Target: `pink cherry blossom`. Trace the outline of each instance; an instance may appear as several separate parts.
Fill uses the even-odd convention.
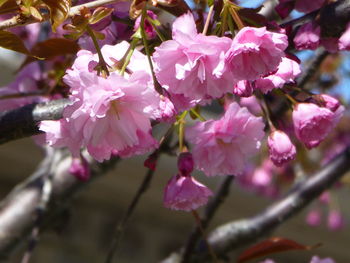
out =
[[[41,78],[41,73],[39,68],[38,63],[31,63],[23,68],[19,73],[15,80],[11,83],[5,87],[0,87],[0,97],[15,95],[34,93],[39,93],[39,87],[38,82]],[[16,98],[1,99],[0,107],[0,111],[10,110],[32,103],[37,102],[41,102],[45,101],[45,98],[38,95],[33,97],[33,94],[28,96],[20,96]]]
[[[226,93],[231,92],[234,84],[230,74],[223,75],[218,69],[223,67],[223,60],[225,52],[229,49],[232,41],[227,37],[206,36],[202,34],[198,34],[193,16],[190,12],[176,19],[173,24],[172,33],[173,40],[169,40],[162,43],[155,51],[153,55],[155,75],[160,83],[171,94],[182,95],[188,100],[197,100],[220,97]]]
[[[82,71],[80,74],[80,88],[74,89],[70,98],[73,103],[64,109],[64,121],[69,131],[66,138],[54,141],[56,137],[62,137],[62,129],[50,130],[41,127],[41,129],[47,132],[47,137],[53,146],[68,146],[75,157],[79,152],[81,147],[86,147],[91,156],[100,161],[108,159],[113,155],[118,155],[122,157],[127,157],[137,154],[142,154],[153,149],[157,146],[157,141],[151,136],[151,127],[150,118],[154,118],[159,104],[159,97],[153,88],[148,86],[150,82],[150,78],[148,74],[140,72],[135,72],[126,79],[115,73],[111,74],[107,80],[89,72]],[[71,145],[67,144],[68,140],[75,140],[75,144]]]
[[[242,106],[240,107],[245,107],[252,113],[257,116],[261,115],[262,113],[262,112],[258,99],[254,96],[249,96],[251,97],[246,97],[240,98],[240,102],[238,103]]]
[[[327,108],[333,112],[338,111],[336,110],[340,107],[342,107],[338,99],[335,98],[327,94],[321,94],[317,95],[314,95],[313,98],[317,103],[326,108]]]
[[[348,23],[346,29],[343,33],[339,39],[338,46],[340,51],[341,50],[350,50],[350,23]]]
[[[334,231],[339,230],[344,227],[344,218],[340,211],[336,210],[331,210],[328,215],[328,219],[327,224],[329,229]]]
[[[201,206],[205,205],[208,201],[208,198],[213,194],[209,188],[195,180],[192,176],[186,176],[176,175],[171,178],[168,183],[165,189],[163,202],[165,207],[175,210],[191,211],[196,209]]]
[[[290,161],[295,159],[296,155],[296,149],[289,137],[285,132],[278,130],[276,130],[271,133],[268,138],[268,146],[269,150],[270,158],[275,165],[277,166],[281,166],[286,163]]]
[[[305,144],[306,147],[310,149],[318,146],[332,130],[336,125],[340,119],[345,108],[340,107],[334,112],[324,107],[320,107],[315,104],[311,103],[298,103],[295,107],[292,115],[295,133],[298,139]]]
[[[82,181],[87,181],[90,177],[91,174],[88,162],[87,161],[82,155],[80,158],[74,158],[72,159],[72,163],[68,171],[78,179]]]
[[[326,258],[322,259],[317,256],[313,256],[310,262],[311,263],[337,263],[331,258]]]
[[[303,24],[298,30],[296,35],[293,40],[295,45],[296,49],[300,50],[309,49],[314,50],[318,48],[320,41],[320,36],[321,30],[319,25],[314,22],[308,22],[310,23]]]
[[[307,214],[306,219],[306,223],[311,226],[319,226],[321,223],[321,215],[319,210],[312,210]]]
[[[294,0],[279,0],[279,2],[275,9],[278,14],[282,19],[286,18],[293,9],[294,7]]]
[[[246,108],[242,108],[236,103],[232,103],[228,107],[223,117],[219,120],[211,120],[197,123],[192,127],[186,129],[186,136],[190,143],[194,145],[192,152],[196,168],[202,171],[208,176],[221,175],[235,175],[242,173],[248,158],[256,153],[260,146],[260,141],[264,135],[263,129],[264,125],[261,117],[256,117],[249,112]]]
[[[293,82],[296,77],[301,73],[300,67],[298,63],[292,59],[286,58],[288,57],[283,57],[278,67],[276,72],[272,74],[265,77],[260,78],[255,81],[255,88],[259,89],[260,90],[265,94],[275,88],[281,88],[285,85],[284,84]]]
[[[233,40],[230,48],[225,55],[225,66],[223,71],[230,72],[233,74],[235,79],[240,80],[254,80],[259,78],[276,70],[281,60],[284,55],[284,51],[288,45],[288,37],[284,34],[267,31],[265,27],[259,28],[249,27],[245,27],[240,30]]]
[[[261,165],[261,166],[254,170],[254,171],[251,177],[251,182],[254,186],[255,187],[263,188],[267,187],[271,184],[274,173],[273,170],[274,168],[272,162],[267,159]]]

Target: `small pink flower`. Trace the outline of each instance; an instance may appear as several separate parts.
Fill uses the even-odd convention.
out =
[[[276,70],[281,60],[284,55],[284,51],[288,45],[288,37],[284,34],[267,31],[265,27],[259,28],[249,27],[245,27],[240,30],[233,40],[230,48],[225,55],[225,67],[222,69],[232,73],[237,81],[242,80],[254,80],[259,78]]]
[[[218,98],[228,92],[232,92],[234,82],[230,74],[222,75],[219,69],[223,67],[224,60],[223,60],[225,52],[229,49],[232,41],[228,38],[224,37],[208,36],[197,33],[196,25],[192,13],[186,13],[175,20],[173,24],[172,33],[173,40],[169,40],[162,43],[155,51],[153,55],[155,73],[158,81],[170,94],[170,100],[173,94],[183,96],[188,100],[199,100],[211,98]]]
[[[331,258],[326,258],[322,259],[317,256],[313,256],[310,262],[311,263],[337,263]]]
[[[207,176],[222,175],[235,175],[242,173],[248,158],[255,154],[258,150],[260,146],[260,141],[264,135],[263,129],[264,127],[261,117],[256,117],[249,112],[246,108],[242,108],[236,103],[232,103],[228,107],[223,117],[219,120],[215,121],[213,120],[197,123],[192,127],[188,128],[185,133],[189,142],[194,145],[192,152],[196,168],[203,171]]]
[[[270,91],[276,88],[281,88],[285,85],[284,84],[293,82],[294,80],[301,72],[299,64],[295,61],[286,57],[283,57],[278,67],[276,72],[270,75],[260,78],[255,81],[255,88],[256,88],[260,90],[265,94]]]
[[[350,23],[348,23],[346,29],[339,39],[339,40],[338,44],[339,50],[350,50]]]
[[[269,135],[268,140],[268,146],[269,150],[270,158],[275,165],[277,166],[281,166],[286,163],[290,161],[295,159],[296,155],[296,149],[292,142],[291,141],[288,135],[282,131],[278,130],[276,130]]]
[[[344,110],[344,107],[339,107],[337,111],[333,112],[325,107],[320,107],[315,104],[311,103],[298,103],[295,107],[292,115],[295,133],[298,139],[305,144],[306,147],[310,149],[318,146],[332,130],[336,125],[340,119]]]
[[[340,211],[336,210],[331,210],[328,215],[328,217],[327,224],[329,229],[334,231],[339,230],[344,227],[344,218]]]
[[[184,152],[180,154],[178,158],[178,168],[181,175],[184,176],[190,175],[190,173],[192,173],[194,167],[194,163],[193,158],[191,153],[188,152]]]
[[[257,116],[262,115],[261,107],[260,106],[259,102],[255,96],[249,96],[251,97],[246,97],[240,98],[240,102],[238,103],[242,106],[240,107],[245,107],[252,113]]]
[[[319,25],[314,22],[308,22],[310,23],[303,24],[298,30],[296,35],[293,40],[295,45],[296,49],[300,50],[309,49],[314,50],[318,48],[320,41],[320,32],[321,30]]]
[[[321,203],[326,205],[330,203],[330,195],[329,191],[324,191],[326,192],[323,192],[319,198],[319,200]]]
[[[192,176],[186,176],[176,175],[171,178],[168,183],[165,189],[163,202],[165,207],[175,210],[191,211],[196,209],[201,206],[205,205],[208,201],[208,197],[213,194],[209,188],[195,180]]]
[[[79,158],[74,158],[72,159],[72,163],[68,171],[78,179],[82,181],[87,181],[90,177],[91,174],[90,171],[89,165],[86,159],[82,156]]]
[[[321,216],[320,211],[316,210],[311,210],[307,215],[306,219],[306,223],[311,226],[319,226],[321,223]]]

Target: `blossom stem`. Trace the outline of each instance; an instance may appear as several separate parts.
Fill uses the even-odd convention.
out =
[[[292,104],[293,105],[299,104],[298,103],[298,101],[292,97],[292,96],[285,92],[284,93],[284,94],[287,98]]]
[[[161,32],[158,28],[157,26],[152,19],[148,19],[148,20],[153,28],[157,34],[160,40],[163,42],[167,40],[166,38]]]
[[[207,240],[207,238],[205,234],[205,232],[202,225],[200,217],[197,211],[196,210],[192,210],[192,215],[194,216],[197,226],[198,224],[198,229],[199,227],[203,239],[213,260],[213,262],[217,263],[219,262],[215,253],[213,249]]]
[[[185,123],[184,118],[187,116],[188,112],[189,111],[184,111],[180,116],[177,121],[176,123],[179,127],[178,135],[179,137],[179,148],[180,152],[186,151],[185,150],[184,143],[184,125]]]
[[[135,48],[137,43],[139,40],[139,38],[135,37],[134,37],[131,42],[127,52],[126,52],[124,56],[120,61],[122,63],[123,63],[122,67],[120,71],[120,73],[122,76],[125,72],[126,68],[129,63],[133,53],[134,53]]]
[[[209,27],[210,22],[214,8],[214,5],[212,5],[209,10],[205,24],[203,30],[202,34],[205,35],[206,35]]]
[[[155,75],[154,70],[153,64],[151,58],[151,53],[149,48],[146,34],[145,29],[145,18],[147,14],[147,4],[146,4],[142,11],[140,27],[142,39],[147,57],[151,71],[153,81],[155,89],[158,93],[162,95],[163,91],[161,86],[157,80]]]
[[[101,73],[103,74],[101,75],[105,78],[109,76],[109,71],[107,67],[107,65],[103,57],[102,53],[95,35],[93,31],[89,25],[87,25],[86,28],[87,33],[88,33],[92,40],[95,48],[97,52],[99,60],[99,64],[97,69],[98,75]]]
[[[199,115],[201,114],[199,113],[193,108],[190,110],[192,114],[196,116],[199,120],[203,121],[207,121],[206,120],[203,116]]]
[[[243,23],[238,14],[236,10],[236,8],[232,7],[229,8],[230,13],[238,28],[239,29],[241,29],[245,27],[244,23]]]
[[[276,128],[273,123],[271,119],[271,112],[267,104],[264,96],[262,96],[262,102],[260,102],[260,106],[267,121],[270,128],[271,132],[276,131]]]

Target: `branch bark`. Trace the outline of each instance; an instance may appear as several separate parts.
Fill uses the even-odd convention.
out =
[[[83,182],[78,180],[68,172],[71,162],[71,157],[64,151],[55,149],[55,153],[44,159],[35,173],[22,183],[12,190],[12,192],[4,199],[0,205],[0,259],[6,259],[19,243],[25,241],[30,234],[31,230],[35,225],[34,215],[41,199],[42,180],[47,174],[49,164],[56,168],[52,178],[52,194],[50,204],[49,202],[45,216],[44,225],[47,226],[62,212],[66,204],[75,193],[93,179],[105,173],[116,165],[117,159],[113,159],[104,163],[98,163],[91,161],[91,178],[89,182]]]
[[[217,255],[223,256],[230,251],[236,248],[247,244],[253,242],[274,230],[277,227],[296,214],[300,211],[316,198],[325,190],[329,188],[347,172],[350,168],[350,146],[346,150],[335,158],[320,171],[316,173],[303,182],[298,183],[286,196],[253,217],[237,221],[230,222],[215,229],[208,237],[208,241]],[[195,252],[192,262],[203,262],[211,257],[207,250],[203,250],[204,248],[200,246]],[[175,253],[162,262],[166,263],[176,263],[180,262],[180,258],[179,253]]]

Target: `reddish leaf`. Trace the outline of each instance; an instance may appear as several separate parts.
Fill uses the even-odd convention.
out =
[[[258,14],[258,13],[262,7],[263,6],[256,8],[243,8],[238,10],[239,16],[244,20],[246,24],[256,26],[261,26],[266,24],[267,22],[266,18],[262,15]]]
[[[10,32],[6,31],[0,31],[0,47],[2,47],[11,50],[21,53],[29,55],[30,53],[28,49],[25,46],[22,40],[16,35]]]
[[[6,1],[2,6],[1,4],[0,11],[0,15],[3,14],[9,13],[19,10],[19,8],[15,0],[10,0]]]
[[[9,0],[0,0],[0,7],[8,1]]]
[[[38,58],[46,59],[50,59],[57,56],[71,54],[76,54],[79,50],[80,48],[78,44],[74,41],[62,38],[53,38],[42,42],[37,43],[32,49],[31,52],[32,56],[34,56]],[[35,61],[35,58],[31,57],[27,57],[27,58],[24,62],[21,67],[33,61]]]
[[[48,7],[50,11],[50,19],[53,31],[56,32],[56,28],[62,23],[64,22],[68,15],[71,5],[71,0],[42,0]]]
[[[249,261],[249,260],[281,252],[292,250],[309,250],[321,246],[319,244],[312,246],[306,246],[298,243],[292,240],[287,239],[278,237],[274,237],[263,241],[249,248],[242,253],[238,258],[237,263],[241,263]]]

